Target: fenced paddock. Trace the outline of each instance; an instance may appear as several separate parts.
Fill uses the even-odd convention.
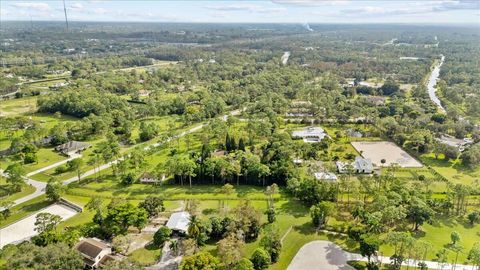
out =
[[[384,141],[370,142],[360,141],[358,142],[351,142],[352,146],[365,158],[370,159],[377,166],[389,166],[395,163],[401,167],[408,168],[418,168],[423,166],[422,164],[402,149],[392,142]],[[384,164],[381,163],[382,159],[386,159]]]
[[[68,219],[72,217],[78,213],[77,210],[70,207],[64,204],[60,204],[60,203],[51,205],[31,215],[12,224],[0,229],[0,248],[3,248],[5,245],[18,243],[22,241],[27,240],[36,235],[35,227],[36,215],[40,213],[48,213],[60,216],[64,220]]]

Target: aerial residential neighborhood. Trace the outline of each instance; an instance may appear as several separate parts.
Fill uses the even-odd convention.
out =
[[[480,270],[480,2],[471,0],[428,1],[304,0],[131,1],[5,0],[0,5],[0,270],[355,270]]]

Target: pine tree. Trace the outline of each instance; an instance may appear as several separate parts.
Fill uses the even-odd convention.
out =
[[[245,146],[244,139],[242,138],[240,138],[238,144],[238,150],[246,151],[245,150]]]

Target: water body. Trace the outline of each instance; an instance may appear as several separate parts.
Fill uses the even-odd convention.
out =
[[[286,53],[285,51],[281,58],[282,64],[285,65],[287,64],[289,57],[291,53],[287,51]]]
[[[441,67],[444,63],[445,57],[444,55],[441,55],[441,61],[434,68],[429,77],[427,85],[427,89],[430,99],[436,104],[440,111],[445,112],[445,108],[442,105],[440,100],[437,96],[436,93],[437,89],[436,86],[440,73]]]

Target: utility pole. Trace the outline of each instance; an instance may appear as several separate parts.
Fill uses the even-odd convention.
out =
[[[69,26],[68,23],[67,12],[66,7],[65,0],[63,0],[64,10],[65,17],[66,27],[67,33],[68,31]]]

